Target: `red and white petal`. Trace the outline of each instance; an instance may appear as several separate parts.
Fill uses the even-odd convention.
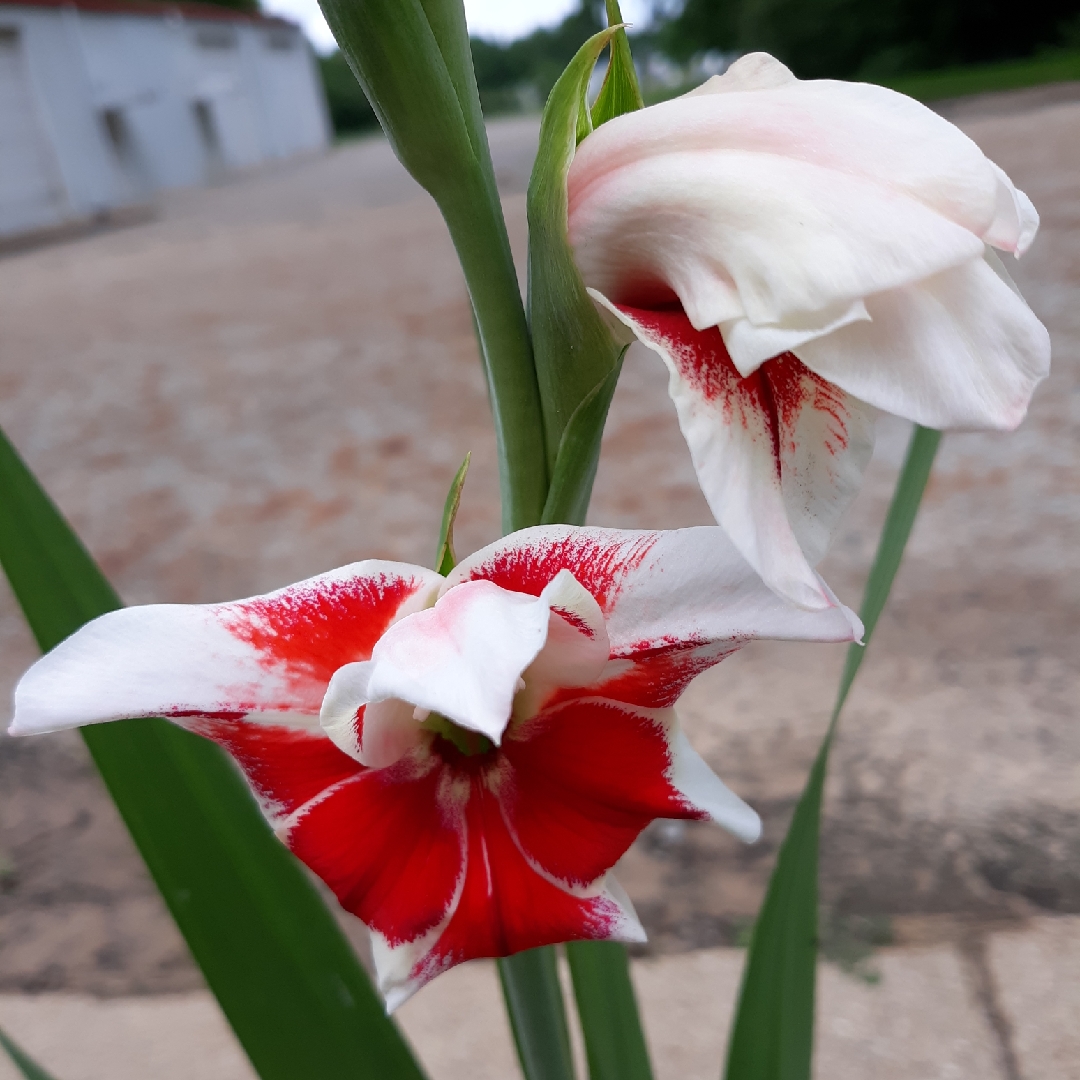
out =
[[[391,947],[414,943],[445,923],[459,897],[466,856],[463,805],[442,762],[420,750],[386,769],[361,771],[299,809],[280,829],[287,846],[331,888],[343,908],[357,916]]]
[[[226,604],[198,606],[156,605],[117,610],[92,621],[43,657],[26,673],[17,688],[11,734],[31,734],[128,717],[277,712],[317,714],[332,673],[344,664],[368,658],[376,641],[395,620],[429,603],[443,579],[434,572],[406,564],[372,561],[350,565],[263,596]]]
[[[662,645],[610,660],[600,678],[586,690],[587,694],[648,709],[661,709],[673,706],[694,678],[738,650],[743,642],[729,639],[698,644],[683,642],[670,645]],[[553,700],[553,704],[583,696],[580,691],[567,690]]]
[[[848,505],[856,494],[873,449],[875,410],[812,372],[791,354],[774,357],[745,379],[736,371],[718,329],[695,330],[680,309],[652,311],[614,306],[594,293],[613,315],[663,359],[670,373],[669,388],[702,490],[716,518],[738,548],[771,588],[805,609],[828,608],[828,598],[812,566],[824,555]]]
[[[374,647],[366,694],[368,702],[396,698],[437,713],[463,727],[483,734],[498,744],[509,718],[522,673],[535,660],[547,638],[550,612],[547,601],[500,588],[490,582],[476,581],[445,591],[433,607],[413,615],[394,625]]]
[[[585,698],[552,708],[508,734],[503,746],[504,766],[489,780],[517,845],[538,871],[566,889],[589,888],[615,865],[644,827],[657,818],[704,818],[715,814],[719,822],[745,837],[749,833],[748,816],[757,817],[745,806],[741,815],[722,797],[726,789],[707,788],[692,752],[673,742],[676,726],[671,710],[644,710],[597,698]]]
[[[610,648],[602,611],[594,598],[573,576],[570,571],[564,569],[542,590],[541,597],[550,607],[548,634],[544,647],[522,676],[525,686],[514,698],[514,718],[519,721],[534,715],[552,695],[562,689],[587,687],[599,679],[608,663]]]
[[[837,601],[822,583],[832,607],[819,611],[799,610],[768,588],[719,527],[701,527],[661,532],[635,531],[557,525],[536,527],[509,535],[462,561],[446,580],[452,585],[469,580],[490,580],[508,589],[537,596],[559,571],[568,568],[595,598],[604,614],[613,658],[631,658],[670,646],[722,643],[735,647],[757,638],[840,642],[860,639],[863,628],[857,616]]]
[[[871,322],[853,324],[795,350],[806,367],[853,395],[885,411],[937,429],[1014,429],[1022,420],[1036,385],[1049,373],[1050,343],[1047,331],[1016,290],[996,256],[988,250],[987,255],[917,284],[867,298]]]
[[[202,716],[184,719],[183,726],[221,745],[240,766],[265,815],[275,827],[302,807],[337,785],[358,776],[363,769],[355,760],[345,755],[319,730],[309,731],[287,726],[251,722],[244,719]]]
[[[375,667],[374,661],[365,661],[341,667],[332,677],[321,707],[320,721],[323,731],[338,748],[356,760],[371,768],[385,768],[416,748],[425,736],[417,718],[415,705],[393,698],[367,704],[370,677]]]
[[[428,953],[414,965],[407,978],[389,990],[388,1004],[395,1007],[432,978],[453,966],[474,958],[503,956],[544,945],[576,940],[613,940],[635,942],[644,940],[643,931],[621,888],[602,878],[588,895],[574,895],[536,874],[513,841],[496,801],[478,776],[467,806],[468,854],[464,885],[452,916]]]

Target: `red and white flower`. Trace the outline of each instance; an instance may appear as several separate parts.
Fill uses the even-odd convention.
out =
[[[371,930],[381,988],[391,1009],[439,972],[461,961],[572,939],[642,940],[643,933],[629,902],[608,871],[653,818],[711,818],[749,842],[760,832],[757,815],[721,783],[680,732],[671,707],[693,677],[757,636],[847,642],[862,633],[858,619],[838,603],[818,613],[796,609],[769,591],[716,527],[653,533],[553,526],[515,533],[465,560],[446,578],[418,566],[380,561],[361,562],[257,598],[207,606],[158,605],[115,611],[90,623],[35,664],[17,686],[12,734],[32,734],[114,719],[162,715],[222,745],[235,758],[280,837]]]
[[[567,176],[569,239],[585,284],[630,341],[631,333],[662,356],[670,372],[670,390],[704,492],[718,521],[771,587],[809,609],[829,604],[811,568],[821,558],[870,457],[876,409],[938,429],[1013,429],[1023,418],[1034,387],[1049,372],[1049,335],[1020,296],[993,249],[1021,255],[1035,236],[1039,218],[1029,199],[957,128],[914,100],[881,87],[832,81],[799,81],[778,60],[754,53],[688,95],[607,121],[580,144]]]

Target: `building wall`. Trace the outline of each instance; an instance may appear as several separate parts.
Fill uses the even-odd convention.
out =
[[[0,2],[0,237],[147,201],[154,190],[210,182],[231,171],[325,148],[331,137],[320,80],[308,45],[299,30],[282,22],[183,17],[176,8],[163,15],[89,12],[72,7],[22,6]]]

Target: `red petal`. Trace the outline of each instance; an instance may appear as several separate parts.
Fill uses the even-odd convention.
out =
[[[524,851],[550,875],[575,886],[592,883],[614,865],[645,826],[655,818],[700,817],[665,777],[671,763],[666,730],[657,720],[614,703],[590,699],[547,710],[505,738],[502,751],[512,768],[500,777],[497,793],[508,821]]]
[[[391,947],[416,939],[444,920],[463,868],[464,858],[462,824],[442,790],[449,773],[438,760],[418,751],[386,769],[362,771],[304,814],[286,837],[289,848],[332,889],[342,906],[385,937]]]
[[[222,718],[198,718],[185,726],[223,746],[239,764],[257,795],[271,815],[287,816],[332,786],[363,771],[363,767],[338,749],[325,735],[278,725],[267,725]]]
[[[222,606],[221,616],[230,632],[262,653],[265,667],[277,669],[283,666],[295,674],[297,682],[328,684],[332,674],[345,664],[370,659],[372,648],[393,621],[403,603],[427,583],[421,578],[386,571],[370,576],[335,579],[317,578],[269,595]]]
[[[464,887],[456,910],[432,950],[417,964],[409,977],[425,982],[454,965],[474,958],[505,956],[523,950],[565,941],[610,938],[624,918],[618,906],[606,897],[578,898],[550,883],[532,869],[510,836],[497,800],[479,774],[473,780],[467,811],[468,857]]]
[[[579,583],[592,594],[603,611],[608,612],[617,597],[623,578],[645,560],[656,539],[653,533],[633,536],[602,535],[584,530],[556,538],[528,539],[519,546],[502,548],[485,561],[471,568],[468,579],[488,579],[509,590],[538,596],[560,570],[569,569]]]

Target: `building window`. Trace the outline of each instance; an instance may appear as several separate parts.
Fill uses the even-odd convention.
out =
[[[269,50],[290,51],[296,47],[297,35],[293,29],[284,27],[270,27],[266,33],[266,43]]]
[[[197,46],[210,49],[229,49],[236,48],[238,44],[238,36],[234,27],[228,26],[208,25],[195,28],[194,39]]]

